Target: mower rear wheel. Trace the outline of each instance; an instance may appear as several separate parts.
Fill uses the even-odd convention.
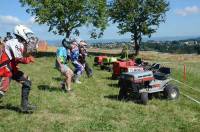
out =
[[[177,87],[170,84],[164,89],[164,95],[167,99],[171,100],[178,99],[179,95],[180,95],[179,90]]]
[[[141,98],[140,96],[141,102],[142,104],[147,105],[148,99],[148,93],[144,92],[142,93],[141,94]]]

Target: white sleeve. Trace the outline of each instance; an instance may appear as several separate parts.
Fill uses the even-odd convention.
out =
[[[8,41],[7,42],[5,46],[5,50],[7,54],[10,59],[10,60],[14,58],[23,58],[23,52],[24,48],[23,44],[20,43],[15,39]]]

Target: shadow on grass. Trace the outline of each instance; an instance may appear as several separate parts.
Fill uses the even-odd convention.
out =
[[[60,91],[64,91],[60,88],[58,87],[51,87],[48,85],[39,85],[38,88],[39,90],[53,92]]]
[[[125,99],[119,100],[118,95],[107,95],[109,96],[105,96],[103,97],[111,100],[112,100],[124,102],[132,102],[137,104],[141,104],[142,106],[142,103],[140,99],[136,97],[130,96]],[[154,99],[152,98],[162,100],[166,100],[166,99],[163,95],[159,93],[154,93],[156,94],[149,94],[148,99],[149,97],[149,101],[150,100]]]
[[[108,95],[106,96],[103,97],[109,99],[113,100],[120,101],[118,98],[118,95]]]
[[[113,100],[123,102],[129,102],[130,101],[134,103],[139,104],[141,103],[138,99],[134,98],[130,98],[119,100],[118,95],[107,95],[109,96],[105,96],[103,97],[111,100]]]
[[[119,79],[114,79],[111,77],[102,77],[102,79],[111,80],[117,80]]]
[[[21,109],[18,107],[14,106],[10,104],[5,104],[7,105],[0,105],[0,110],[6,109],[7,110],[13,111],[21,113]]]
[[[108,84],[109,87],[119,88],[119,85],[115,83],[113,84]]]
[[[37,52],[39,53],[35,53],[34,57],[38,58],[45,57],[55,57],[55,52]]]
[[[63,81],[63,78],[59,77],[52,77],[53,80],[59,81]]]

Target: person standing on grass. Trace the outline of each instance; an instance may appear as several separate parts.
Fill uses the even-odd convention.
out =
[[[77,39],[71,39],[71,41],[70,39],[71,43],[70,47],[71,45],[70,52],[70,58],[74,67],[75,67],[74,74],[74,78],[73,78],[75,83],[80,84],[81,84],[80,79],[81,76],[84,70],[84,66],[79,62],[79,54],[80,56],[79,50],[78,43],[79,45],[79,40]]]
[[[62,43],[62,47],[60,47],[57,49],[56,56],[57,56],[56,63],[56,67],[65,77],[65,79],[62,84],[62,89],[66,92],[70,92],[72,90],[71,87],[71,83],[73,75],[73,71],[67,66],[67,62],[69,53],[69,41],[65,39],[63,39]]]
[[[28,100],[32,82],[30,81],[29,77],[25,75],[22,71],[19,71],[19,69],[17,65],[20,63],[24,64],[28,64],[35,61],[34,60],[34,59],[30,54],[36,51],[36,46],[38,42],[38,39],[30,29],[22,25],[16,25],[14,29],[14,34],[16,38],[11,39],[5,42],[5,43],[2,48],[1,46],[0,61],[0,98],[2,98],[5,94],[8,91],[11,79],[12,79],[22,84],[21,101],[22,112],[33,112],[36,108],[36,106],[30,104]]]
[[[88,77],[92,77],[93,73],[92,69],[90,68],[88,62],[87,64],[86,57],[88,56],[87,49],[86,50],[87,43],[85,41],[81,40],[79,44],[79,54],[80,52],[79,58],[79,62],[84,66],[86,73]]]

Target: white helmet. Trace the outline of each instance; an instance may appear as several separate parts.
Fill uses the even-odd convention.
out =
[[[87,43],[83,40],[81,40],[79,44],[81,46],[87,46]]]
[[[36,50],[38,41],[38,38],[34,36],[34,34],[31,29],[30,29],[23,25],[18,25],[16,26],[15,26],[14,30],[14,34],[18,36],[19,36],[25,40],[27,44],[27,48],[28,52],[32,52]]]
[[[23,38],[25,40],[26,40],[27,43],[29,41],[28,34],[33,34],[33,33],[30,29],[23,25],[18,25],[16,26],[15,26],[14,30],[14,34],[19,36]]]

